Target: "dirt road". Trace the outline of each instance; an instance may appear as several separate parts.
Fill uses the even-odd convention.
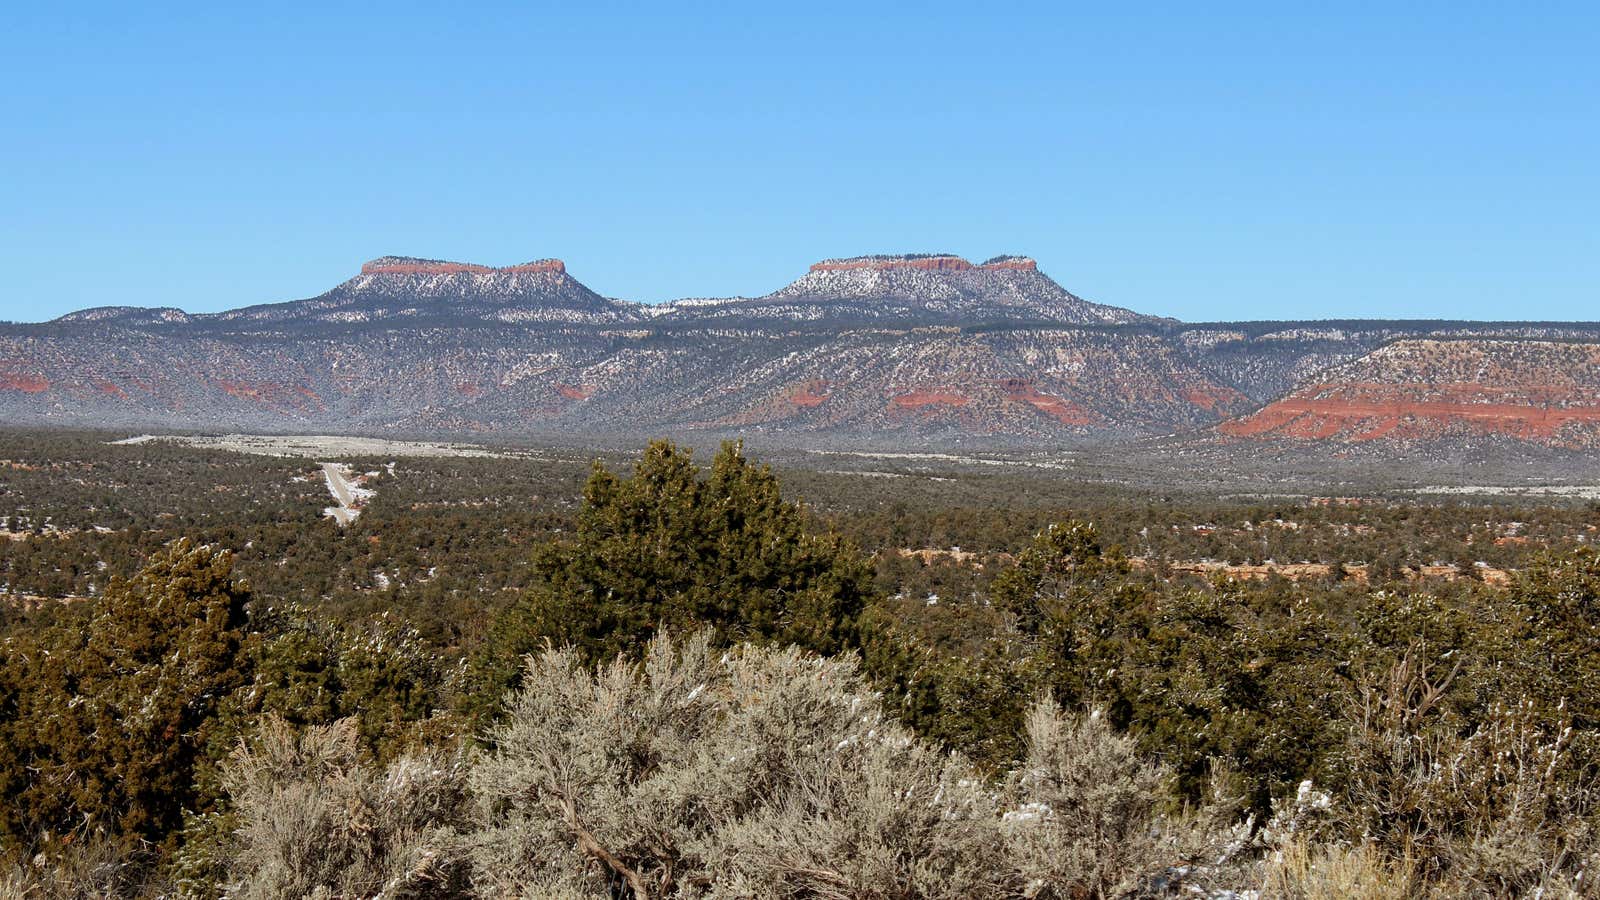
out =
[[[345,466],[339,463],[323,462],[321,466],[327,486],[338,505],[326,508],[325,513],[333,517],[340,526],[346,526],[353,522],[359,514],[360,510],[356,508],[356,500],[353,487],[347,479]]]

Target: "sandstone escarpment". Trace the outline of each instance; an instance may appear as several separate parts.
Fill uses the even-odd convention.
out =
[[[809,271],[817,272],[912,270],[946,272],[989,270],[1035,271],[1038,265],[1032,258],[1017,256],[1002,256],[993,258],[981,264],[974,264],[958,256],[947,254],[909,254],[905,255],[866,256],[824,260],[811,265]]]
[[[541,259],[522,264],[498,268],[475,264],[408,257],[386,256],[364,263],[361,269],[362,275],[442,275],[465,274],[484,275],[496,273],[562,273],[566,271],[564,263],[558,259]]]
[[[1034,259],[1022,256],[997,256],[977,265],[953,254],[908,254],[853,257],[818,261],[799,279],[764,297],[694,304],[691,311],[698,316],[757,320],[826,323],[859,322],[934,324],[1035,323],[1107,324],[1158,321],[1121,308],[1094,303],[1073,295],[1039,270]]]
[[[1552,447],[1600,448],[1600,344],[1532,341],[1409,340],[1393,343],[1348,364],[1326,371],[1313,382],[1245,417],[1222,424],[1218,431],[1237,438],[1353,443],[1439,440],[1448,437],[1499,436]]]
[[[603,298],[567,274],[565,265],[560,259],[542,259],[504,267],[412,257],[386,256],[365,263],[357,276],[318,296],[305,300],[243,308],[207,318],[225,322],[242,321],[297,324],[314,323],[360,324],[378,322],[473,321],[502,322],[613,323],[640,319],[636,306]]]

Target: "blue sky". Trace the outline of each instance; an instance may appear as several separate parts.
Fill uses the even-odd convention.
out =
[[[0,33],[0,318],[29,321],[99,304],[174,305],[195,312],[314,295],[354,273],[363,260],[392,252],[502,265],[553,255],[598,292],[633,299],[767,293],[799,275],[815,258],[876,252],[1027,253],[1067,288],[1092,299],[1189,320],[1339,316],[1600,319],[1600,6],[1590,3],[1092,4],[940,4],[863,10],[858,4],[629,5],[598,3],[371,7],[99,4],[15,6]]]

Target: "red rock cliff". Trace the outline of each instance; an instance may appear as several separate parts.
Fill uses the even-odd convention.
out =
[[[1003,270],[1036,270],[1037,266],[1033,259],[1022,257],[1001,258],[977,265],[957,256],[940,255],[923,257],[863,257],[844,259],[825,260],[811,265],[810,272],[826,272],[860,270],[912,269],[934,271]]]
[[[564,263],[557,259],[538,260],[518,265],[498,268],[480,265],[446,261],[394,258],[382,258],[362,265],[361,274],[426,275],[513,273],[565,273]]]

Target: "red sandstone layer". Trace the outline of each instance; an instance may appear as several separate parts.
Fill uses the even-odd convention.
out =
[[[1244,437],[1272,435],[1304,439],[1323,439],[1347,432],[1350,440],[1365,441],[1388,436],[1405,436],[1408,423],[1430,421],[1442,424],[1463,424],[1481,432],[1506,434],[1526,440],[1554,438],[1562,427],[1572,423],[1600,423],[1600,405],[1582,403],[1560,406],[1510,402],[1504,396],[1490,402],[1475,402],[1475,393],[1495,395],[1513,392],[1487,388],[1480,392],[1462,390],[1445,392],[1456,395],[1447,399],[1410,400],[1390,385],[1348,385],[1339,389],[1357,396],[1334,398],[1310,396],[1330,389],[1327,385],[1272,403],[1248,417],[1218,426],[1223,433]],[[1437,385],[1424,389],[1435,395],[1441,392]]]
[[[0,373],[0,389],[16,390],[26,393],[40,393],[49,389],[51,384],[47,379],[37,376],[21,374]]]
[[[1222,386],[1208,385],[1187,390],[1183,395],[1185,400],[1192,405],[1211,412],[1224,412],[1219,407],[1237,406],[1243,404],[1247,398],[1236,390]]]
[[[564,262],[556,259],[547,259],[524,264],[498,268],[466,263],[417,261],[395,262],[374,261],[364,264],[361,270],[361,274],[427,275],[513,273],[565,273]]]
[[[798,407],[809,408],[814,408],[823,404],[829,399],[832,386],[830,382],[822,380],[813,380],[805,383],[795,390],[789,397],[790,402]]]
[[[918,258],[855,259],[818,262],[809,267],[811,272],[825,272],[866,270],[912,269],[934,271],[1005,270],[1035,271],[1037,267],[1035,260],[1018,258],[977,265],[958,257],[926,257]]]
[[[892,407],[904,409],[912,409],[935,405],[943,405],[959,407],[964,406],[971,402],[971,398],[957,393],[946,391],[916,391],[892,397],[890,401]]]
[[[1008,400],[1029,404],[1042,413],[1051,416],[1063,424],[1079,426],[1092,424],[1096,419],[1093,413],[1066,399],[1042,393],[1036,389],[1031,381],[1024,379],[1007,379],[1002,382]]]
[[[226,379],[214,379],[213,384],[231,396],[281,410],[324,410],[326,407],[319,395],[308,386]]]

